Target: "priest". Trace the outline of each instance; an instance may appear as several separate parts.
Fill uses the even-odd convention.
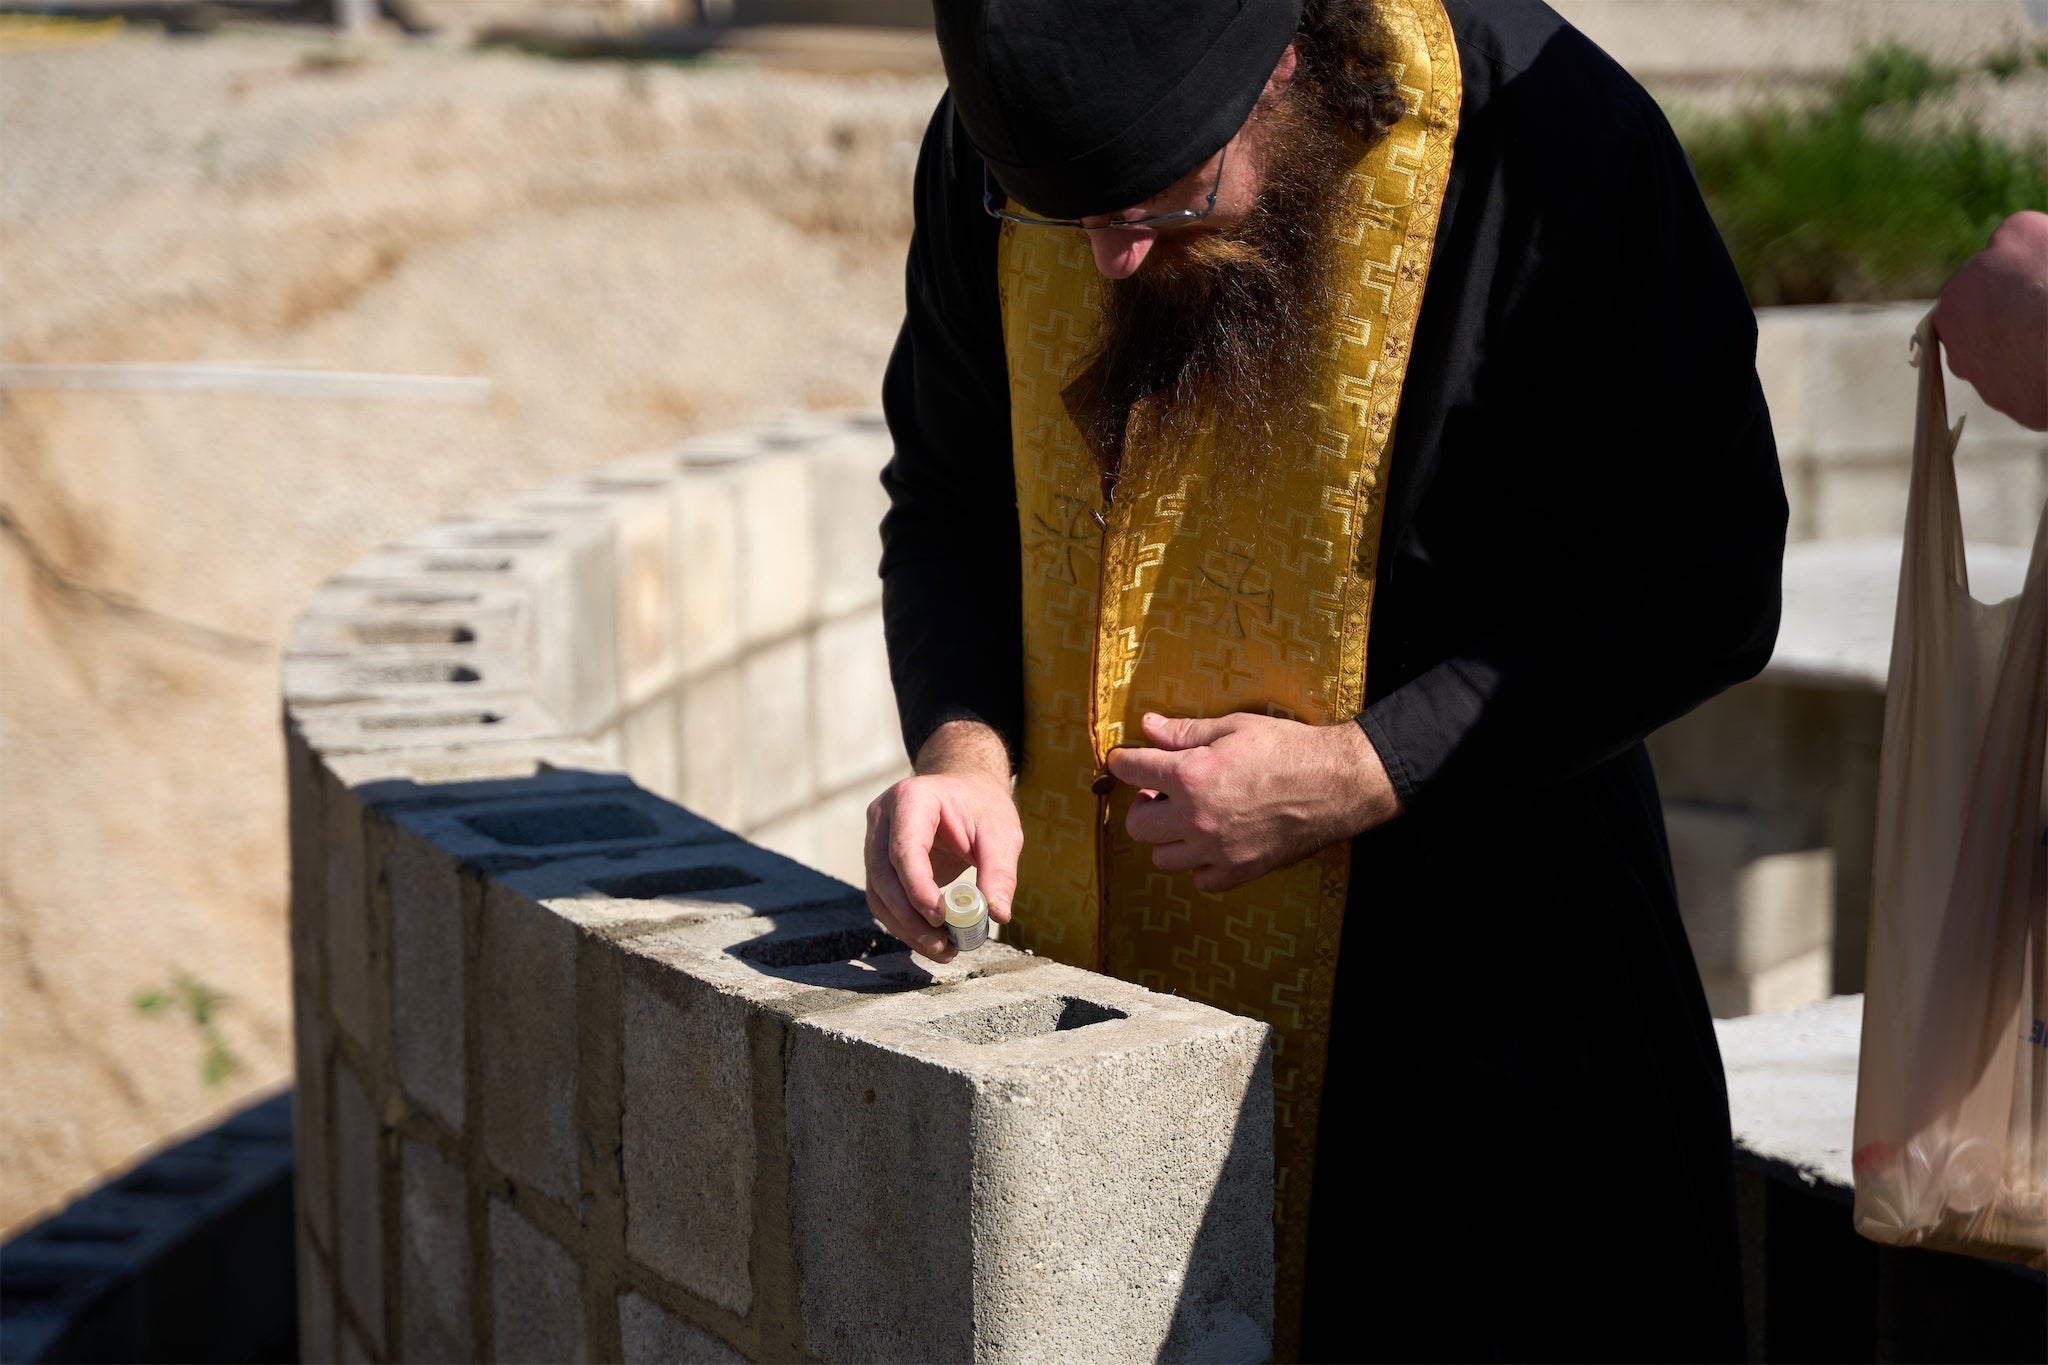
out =
[[[944,959],[938,884],[971,863],[1011,943],[1266,1020],[1275,1038],[1276,1352],[1283,1358],[1732,1358],[1743,1351],[1729,1117],[1714,1032],[1680,919],[1645,735],[1764,665],[1775,639],[1786,510],[1745,297],[1664,116],[1623,70],[1537,0],[938,0],[936,24],[950,87],[927,129],[917,170],[906,319],[884,383],[893,446],[882,566],[892,677],[915,772],[869,810],[869,904],[886,926]]]

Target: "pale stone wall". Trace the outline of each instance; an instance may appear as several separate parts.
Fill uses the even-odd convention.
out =
[[[813,867],[856,873],[864,803],[902,769],[876,607],[878,474],[888,443],[874,415],[784,421],[629,461],[435,527],[361,561],[321,591],[298,626],[285,665],[298,1082],[295,1122],[302,1348],[306,1360],[1174,1359],[1262,1357],[1271,1321],[1271,1075],[1264,1025],[992,945],[945,968],[914,958],[874,925],[857,890]]]

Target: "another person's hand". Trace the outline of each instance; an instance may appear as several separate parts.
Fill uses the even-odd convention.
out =
[[[880,923],[922,955],[942,963],[957,955],[945,930],[939,890],[971,865],[977,869],[976,884],[988,903],[991,918],[1002,924],[1010,921],[1022,841],[1021,823],[1010,791],[1008,750],[993,729],[975,722],[952,722],[938,729],[919,751],[916,775],[893,785],[869,806],[865,855],[868,907]]]
[[[2025,211],[2012,215],[1997,229],[1986,248],[1963,265],[1942,290],[1935,313],[1935,327],[1947,352],[1950,370],[1976,388],[1985,402],[2033,430],[2048,430],[2048,213]]]
[[[1194,888],[1208,893],[1227,890],[1394,818],[1403,808],[1376,750],[1357,723],[1317,726],[1245,713],[1210,719],[1170,719],[1147,713],[1142,725],[1154,748],[1118,748],[1108,759],[1110,773],[1140,791],[1125,824],[1132,838],[1154,845],[1152,862],[1164,871],[1192,871]]]

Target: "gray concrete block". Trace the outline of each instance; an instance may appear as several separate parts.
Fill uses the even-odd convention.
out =
[[[865,886],[864,854],[866,833],[866,810],[872,800],[897,781],[912,775],[909,766],[900,762],[896,766],[880,772],[837,795],[820,800],[812,811],[814,864],[821,872],[856,886]]]
[[[485,1155],[500,1170],[572,1208],[578,1203],[580,1177],[576,1145],[576,1098],[579,1019],[577,1009],[577,931],[569,921],[501,887],[486,886],[480,937],[482,1136]]]
[[[758,650],[742,660],[740,685],[746,713],[741,771],[743,829],[761,825],[806,805],[815,793],[814,750],[810,729],[812,684],[807,641],[797,638]]]
[[[458,1134],[463,1131],[465,1108],[465,998],[467,972],[463,916],[463,884],[454,858],[401,826],[395,833],[387,866],[392,912],[392,1037],[399,1079],[409,1098]]]
[[[326,1250],[335,1247],[333,1224],[333,1183],[329,1120],[332,1098],[327,1039],[318,1006],[301,989],[294,997],[295,1096],[293,1105],[294,1197],[308,1233]]]
[[[677,550],[670,587],[679,667],[690,675],[733,659],[739,642],[739,545],[737,492],[733,478],[722,469],[687,473],[679,486],[677,510]]]
[[[326,858],[321,794],[323,787],[322,760],[306,741],[299,726],[288,716],[284,725],[289,865],[289,926],[295,991],[311,991],[324,1000],[326,991],[325,936]]]
[[[823,1359],[1129,1360],[1261,1358],[1270,1349],[1272,1236],[1271,1077],[1265,1025],[1069,968],[1052,965],[962,982],[957,989],[876,996],[845,1008],[807,1014],[792,1025],[786,1091],[791,1170],[790,1202],[808,1347]],[[899,1300],[906,1265],[918,1268],[917,1313],[877,1313],[874,1305]]]
[[[680,747],[678,706],[672,691],[652,695],[623,718],[620,727],[622,748],[628,772],[641,787],[669,801],[680,800]]]
[[[624,1039],[623,1152],[629,1254],[665,1278],[742,1317],[753,1303],[751,1260],[756,1150],[754,1136],[754,1080],[747,1029],[747,1001],[690,982],[659,989],[643,971],[626,975],[622,999]]]
[[[462,1173],[425,1144],[408,1140],[401,1144],[400,1348],[404,1360],[435,1362],[469,1361],[474,1355],[471,1326],[470,1248],[467,1186]]]
[[[740,677],[738,667],[727,667],[686,680],[677,690],[680,802],[719,824],[736,827],[743,817],[741,787],[744,768],[742,745],[750,731],[742,713]]]
[[[812,713],[810,728],[817,786],[822,790],[833,791],[901,765],[904,758],[880,610],[876,608],[823,625],[813,631],[809,691]]]
[[[623,1360],[629,1365],[744,1365],[745,1357],[714,1335],[670,1313],[635,1291],[618,1297],[618,1316]]]
[[[636,789],[609,788],[537,797],[516,797],[472,804],[394,811],[394,820],[454,859],[497,858],[570,857],[581,853],[729,840],[729,832],[657,796]]]
[[[764,453],[733,467],[738,508],[740,629],[743,643],[754,644],[784,636],[808,624],[813,617],[815,579],[809,460],[803,453]]]
[[[489,1211],[492,1275],[492,1322],[496,1360],[552,1365],[586,1360],[579,1268],[571,1254],[506,1203],[493,1199]]]
[[[371,924],[364,808],[359,800],[332,778],[323,779],[320,799],[322,836],[317,858],[324,871],[323,913],[329,1003],[338,1028],[362,1047],[371,1045],[370,978],[378,959]]]
[[[321,1254],[315,1251],[301,1228],[296,1247],[296,1262],[299,1360],[306,1362],[322,1362],[336,1356],[336,1315],[333,1286],[327,1264]]]
[[[880,521],[889,504],[878,477],[894,451],[887,433],[846,428],[815,451],[810,461],[816,582],[815,597],[820,614],[833,617],[880,603]]]
[[[748,842],[730,840],[718,843],[648,849],[622,857],[588,856],[505,873],[496,880],[505,891],[528,897],[575,924],[591,928],[792,914],[827,906],[846,907],[860,902],[860,894],[853,888]]]
[[[815,865],[819,859],[818,824],[814,808],[807,806],[754,827],[749,833],[749,839],[781,856],[809,865]]]
[[[633,708],[674,684],[678,665],[676,618],[671,594],[674,575],[680,498],[672,479],[634,491],[617,491],[612,498],[618,603],[617,640],[622,705]]]
[[[524,655],[498,650],[445,649],[408,651],[405,656],[287,656],[282,667],[284,697],[295,703],[398,702],[436,706],[460,705],[468,696],[528,690],[532,683]]]
[[[363,1086],[345,1061],[334,1067],[335,1089],[336,1258],[341,1296],[364,1327],[372,1350],[381,1351],[381,1328],[384,1312],[384,1279],[382,1209],[383,1160],[381,1127]]]
[[[464,694],[446,703],[431,706],[391,701],[345,702],[293,707],[293,714],[311,746],[325,756],[393,750],[444,751],[562,737],[563,723],[528,692]]]
[[[1666,801],[1665,815],[1682,916],[1702,975],[1756,974],[1828,947],[1834,920],[1833,851],[1825,847],[1802,846],[1798,831],[1784,829],[1763,812]]]
[[[542,739],[446,750],[385,751],[322,756],[325,768],[369,806],[446,806],[519,797],[548,797],[630,787],[634,784],[599,746],[576,740]]]

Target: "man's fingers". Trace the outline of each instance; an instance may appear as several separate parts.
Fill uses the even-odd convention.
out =
[[[1119,781],[1135,787],[1157,791],[1169,797],[1185,794],[1178,773],[1182,759],[1176,753],[1160,748],[1122,747],[1112,751],[1107,760],[1108,771]]]
[[[868,886],[867,890],[870,907],[880,921],[900,937],[907,937],[913,923],[922,928],[929,928],[910,908],[899,880],[889,863],[887,849],[892,824],[886,795],[871,811],[869,832],[864,852]]]
[[[1147,796],[1140,794],[1133,802],[1125,823],[1128,834],[1139,842],[1157,844],[1185,838],[1188,832],[1182,819],[1184,803],[1165,796]]]
[[[1178,872],[1201,868],[1205,865],[1205,856],[1187,840],[1175,840],[1154,845],[1151,859],[1158,869],[1169,872]]]
[[[1148,712],[1142,718],[1143,731],[1152,744],[1163,749],[1177,751],[1212,744],[1229,732],[1235,726],[1235,716],[1211,718],[1171,718]]]
[[[1009,922],[1017,886],[1017,868],[1022,846],[1021,828],[1013,819],[1009,822],[995,821],[989,829],[977,829],[973,853],[977,886],[988,903],[991,917],[1001,924]]]
[[[908,908],[935,927],[943,923],[943,913],[939,905],[939,887],[933,872],[931,852],[940,817],[938,802],[929,796],[914,797],[907,792],[894,809],[886,842],[888,863],[898,882]]]

